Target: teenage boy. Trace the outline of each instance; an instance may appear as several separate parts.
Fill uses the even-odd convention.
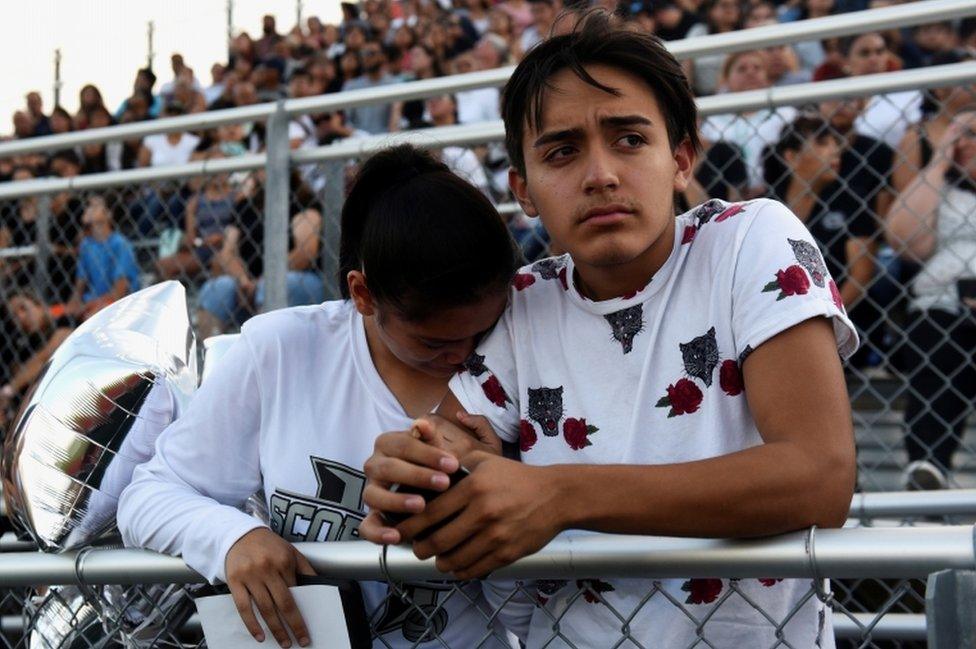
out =
[[[559,532],[573,528],[605,532],[680,536],[753,537],[816,526],[837,527],[844,522],[855,482],[855,460],[851,417],[840,360],[855,350],[858,340],[814,241],[798,219],[780,203],[763,199],[733,205],[713,200],[675,218],[673,196],[687,187],[698,147],[695,101],[679,65],[654,37],[613,28],[605,15],[589,16],[572,34],[553,38],[532,50],[514,72],[502,96],[511,186],[526,214],[540,216],[554,242],[569,253],[532,264],[517,275],[505,314],[455,378],[437,416],[418,421],[412,431],[383,435],[364,469],[370,481],[364,497],[373,512],[360,527],[360,535],[380,544],[413,540],[414,554],[463,579],[478,577],[543,547]],[[828,614],[806,580],[680,580],[608,580],[583,599],[570,584],[539,583],[539,608],[533,609],[526,645],[540,646],[554,640],[553,619],[558,620],[559,641],[579,646],[610,646],[625,624],[638,642],[664,647],[691,646],[702,635],[713,647],[772,646],[781,638],[792,646],[833,646]],[[432,502],[386,489],[391,482],[444,490],[459,461],[442,446],[478,420],[464,413],[480,413],[502,439],[520,444],[522,463],[479,450],[460,453],[471,475]],[[395,528],[384,525],[377,511],[416,513]],[[444,520],[444,525],[420,541],[417,534]]]

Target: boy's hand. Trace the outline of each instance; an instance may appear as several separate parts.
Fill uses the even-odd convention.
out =
[[[484,453],[475,452],[466,459],[466,466],[472,472],[464,480],[429,504],[424,511],[399,524],[396,528],[402,539],[408,540],[442,521],[450,521],[426,538],[413,544],[414,554],[421,559],[437,556],[436,568],[461,580],[484,577],[492,571],[538,551],[563,529],[563,508],[558,504],[559,489],[552,479],[552,467],[535,467]]]
[[[422,496],[390,492],[390,485],[397,484],[426,490],[445,491],[450,485],[449,474],[454,473],[474,452],[496,455],[501,454],[501,442],[484,417],[458,413],[458,420],[467,427],[465,431],[443,417],[431,415],[416,420],[410,431],[400,431],[383,434],[375,442],[373,455],[365,462],[364,471],[368,479],[364,494],[364,502],[372,511],[358,528],[361,537],[378,544],[395,544],[401,541],[400,532],[384,523],[378,512],[403,513],[414,514],[424,510],[426,504]]]

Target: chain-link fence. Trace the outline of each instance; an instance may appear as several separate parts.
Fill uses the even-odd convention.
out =
[[[974,64],[956,63],[954,77],[936,67],[910,79],[930,90],[904,90],[905,82],[878,89],[878,79],[844,80],[787,88],[762,88],[702,100],[704,149],[692,188],[677,200],[688,206],[715,199],[734,202],[769,196],[784,202],[805,222],[817,241],[864,345],[846,367],[858,445],[859,487],[863,491],[976,486],[976,442],[969,433],[976,394],[976,122],[968,111],[976,104]],[[201,338],[235,329],[259,310],[337,297],[338,218],[346,186],[360,157],[391,140],[367,139],[316,148],[290,142],[288,126],[298,118],[279,110],[266,121],[251,121],[238,129],[202,126],[163,136],[170,150],[194,142],[185,165],[79,176],[84,157],[99,154],[90,145],[49,156],[29,152],[0,162],[13,181],[0,184],[0,272],[6,321],[0,332],[3,407],[8,417],[64,331],[118,295],[164,279],[179,279],[187,288],[195,327]],[[663,610],[693,631],[688,646],[724,646],[719,633],[723,610],[748,610],[770,635],[769,646],[811,646],[789,640],[793,607],[771,612],[758,603],[782,584],[774,572],[650,583],[635,600],[619,601],[611,579],[587,577],[529,582],[496,593],[498,601],[481,609],[485,624],[472,646],[507,641],[494,605],[526,603],[545,633],[538,646],[594,646],[574,641],[573,613],[591,606],[603,609],[615,628],[599,646],[660,646],[637,632],[641,617]],[[196,646],[202,641],[183,586],[45,586],[4,590],[0,606],[2,642],[17,647]],[[920,575],[818,573],[833,578],[825,588],[809,578],[794,600],[819,608],[825,621],[832,620],[841,646],[918,646],[924,639],[925,584]],[[451,127],[403,136],[439,148],[444,159],[493,199],[529,262],[559,251],[538,221],[526,218],[507,192],[500,123],[467,129]],[[437,638],[443,602],[472,598],[467,589],[444,585],[433,599],[417,601],[415,584],[391,591],[383,623],[408,642],[450,646]],[[895,521],[927,527],[971,519],[971,515],[922,510],[907,520],[899,513]],[[134,143],[122,140],[113,152],[132,157]],[[741,62],[771,56],[766,52],[737,54]]]
[[[483,583],[426,581],[438,574],[402,548],[380,549],[358,542],[301,546],[322,576],[342,586],[363,578],[362,589],[377,588],[383,593],[372,610],[355,610],[361,600],[345,600],[344,610],[351,635],[371,638],[372,646],[517,647],[519,638],[527,646],[809,647],[834,645],[856,647],[917,647],[934,638],[936,648],[953,646],[960,636],[932,626],[940,623],[935,612],[970,608],[976,590],[935,588],[946,573],[924,579],[929,572],[973,569],[976,565],[970,526],[923,529],[846,530],[802,533],[754,543],[588,535],[582,539],[564,538]],[[194,576],[178,561],[127,551],[98,550],[71,556],[0,554],[2,642],[11,647],[195,647],[204,645],[192,598],[212,593],[197,586],[108,585],[125,575],[125,582],[194,582]],[[867,575],[891,574],[890,590],[852,604],[849,584],[866,591]],[[21,587],[31,569],[38,575],[66,577],[74,585]],[[716,577],[672,578],[679,572]],[[832,575],[862,578],[858,581],[829,579]],[[587,570],[599,570],[601,578],[586,578]],[[729,620],[748,620],[745,631]],[[948,574],[956,580],[969,578],[958,572]]]

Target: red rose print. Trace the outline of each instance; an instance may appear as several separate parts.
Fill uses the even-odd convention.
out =
[[[616,591],[612,584],[598,579],[576,580],[577,588],[583,592],[583,596],[585,601],[592,604],[600,603],[599,593],[611,592]]]
[[[534,446],[537,441],[537,435],[533,425],[529,422],[525,420],[520,420],[520,450],[523,452],[527,452]]]
[[[723,589],[723,584],[721,579],[691,579],[683,583],[681,589],[689,594],[685,603],[690,604],[705,604],[713,602],[717,599]]]
[[[585,419],[567,418],[563,426],[563,434],[566,441],[573,450],[580,450],[592,444],[589,440],[588,436],[598,431],[597,427],[587,424]]]
[[[828,284],[832,299],[835,305],[839,310],[844,311],[843,301],[838,288],[836,284],[833,280],[830,280],[829,284]]]
[[[693,241],[697,232],[697,227],[690,225],[685,227],[683,234],[681,243],[682,245],[687,244]]]
[[[810,285],[810,283],[804,270],[799,265],[793,265],[784,270],[778,271],[776,276],[780,289],[786,296],[797,295],[803,295],[807,293]]]
[[[740,213],[745,210],[744,205],[740,204],[734,204],[727,208],[719,215],[715,218],[715,222],[721,222],[730,218],[735,215]]]
[[[558,273],[558,277],[561,283],[564,290],[568,291],[567,267],[563,266]]]
[[[810,281],[802,267],[798,265],[793,265],[783,270],[776,271],[776,280],[767,284],[762,288],[762,292],[780,291],[777,300],[781,300],[788,296],[797,295],[803,295],[808,292],[810,285]]]
[[[725,393],[730,396],[735,396],[739,394],[743,391],[743,378],[737,362],[730,359],[724,361],[720,368],[720,386]]]
[[[703,394],[698,386],[689,379],[684,378],[667,387],[667,396],[663,397],[657,402],[656,407],[670,407],[668,418],[680,415],[693,413],[697,411],[703,398]]]
[[[496,377],[492,375],[482,385],[484,393],[491,402],[500,407],[504,407],[505,403],[509,401],[508,397],[500,383]]]
[[[765,587],[772,587],[777,583],[783,580],[780,578],[760,578],[758,581]]]
[[[533,274],[525,273],[518,273],[513,280],[513,286],[519,291],[520,291],[535,283],[535,277]]]

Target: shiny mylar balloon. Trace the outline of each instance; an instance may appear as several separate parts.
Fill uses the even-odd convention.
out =
[[[139,291],[101,310],[72,333],[55,352],[21,410],[5,441],[3,455],[4,494],[11,516],[32,535],[43,551],[71,550],[114,535],[118,497],[129,482],[134,468],[151,457],[157,435],[184,410],[197,385],[196,344],[189,320],[184,289],[178,282],[164,282]]]

